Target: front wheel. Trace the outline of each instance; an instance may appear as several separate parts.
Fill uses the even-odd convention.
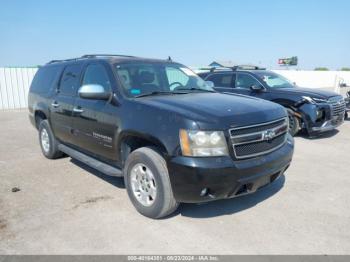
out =
[[[153,148],[143,147],[132,152],[128,157],[125,164],[124,173],[124,177],[125,183],[129,197],[134,206],[138,211],[140,213],[151,218],[161,218],[170,214],[176,210],[179,204],[176,201],[173,195],[166,163],[163,157],[156,151]]]
[[[294,111],[290,109],[287,109],[288,114],[289,126],[289,133],[293,136],[294,136],[299,132],[300,128],[300,123],[299,119],[295,116]]]

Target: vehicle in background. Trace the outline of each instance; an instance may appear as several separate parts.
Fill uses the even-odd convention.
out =
[[[293,138],[288,134],[288,122],[286,110],[279,105],[263,100],[237,95],[227,95],[216,92],[192,71],[183,65],[167,60],[159,60],[117,55],[87,55],[80,58],[51,62],[39,68],[32,83],[29,93],[29,115],[32,123],[39,131],[39,140],[43,154],[49,159],[58,158],[64,153],[108,175],[124,177],[125,184],[130,200],[138,211],[143,215],[154,218],[164,217],[174,212],[181,202],[195,203],[234,197],[253,192],[273,182],[284,173],[291,163],[294,146]]]
[[[316,89],[304,88],[298,87],[282,76],[276,73],[254,66],[236,66],[232,68],[206,68],[198,70],[197,74],[207,81],[213,82],[215,89],[220,92],[240,94],[265,99],[279,104],[283,106],[287,109],[289,118],[289,132],[294,136],[301,130],[306,130],[310,136],[314,136],[326,131],[333,130],[344,122],[345,108],[345,102],[342,96],[334,92],[327,91]]]
[[[349,119],[350,105],[350,91],[348,92],[347,93],[347,97],[345,99],[346,104],[346,108],[345,119]]]

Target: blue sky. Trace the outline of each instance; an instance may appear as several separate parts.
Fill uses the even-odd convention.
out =
[[[157,0],[89,1],[68,1],[64,0],[48,1],[32,1],[2,0],[0,7],[0,66],[25,66],[42,64],[53,59],[74,57],[89,53],[112,53],[138,55],[147,57],[164,58],[170,55],[175,60],[190,66],[206,65],[213,60],[230,60],[242,63],[254,63],[278,69],[277,58],[298,55],[300,63],[299,68],[312,69],[317,66],[326,66],[332,69],[343,67],[350,67],[350,1],[346,0],[303,0],[268,0],[232,1],[180,0],[166,1]]]

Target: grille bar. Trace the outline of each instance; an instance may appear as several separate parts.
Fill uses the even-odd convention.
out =
[[[229,130],[231,138],[234,154],[237,159],[249,158],[269,153],[279,148],[286,142],[288,130],[288,118],[283,118],[277,120],[265,123],[249,126],[234,128]]]
[[[329,104],[331,105],[332,111],[332,116],[335,117],[340,116],[344,114],[346,109],[346,104],[343,98],[340,98],[336,101],[330,101]]]

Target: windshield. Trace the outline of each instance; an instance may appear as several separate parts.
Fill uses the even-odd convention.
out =
[[[289,80],[282,76],[278,74],[271,72],[257,72],[256,74],[258,75],[261,80],[265,82],[268,87],[273,88],[294,88],[295,86]]]
[[[182,65],[174,63],[125,63],[116,65],[116,70],[120,80],[122,83],[122,87],[128,97],[135,97],[147,95],[166,94],[179,94],[193,92],[214,92],[214,90],[210,87],[198,76],[191,70]]]

